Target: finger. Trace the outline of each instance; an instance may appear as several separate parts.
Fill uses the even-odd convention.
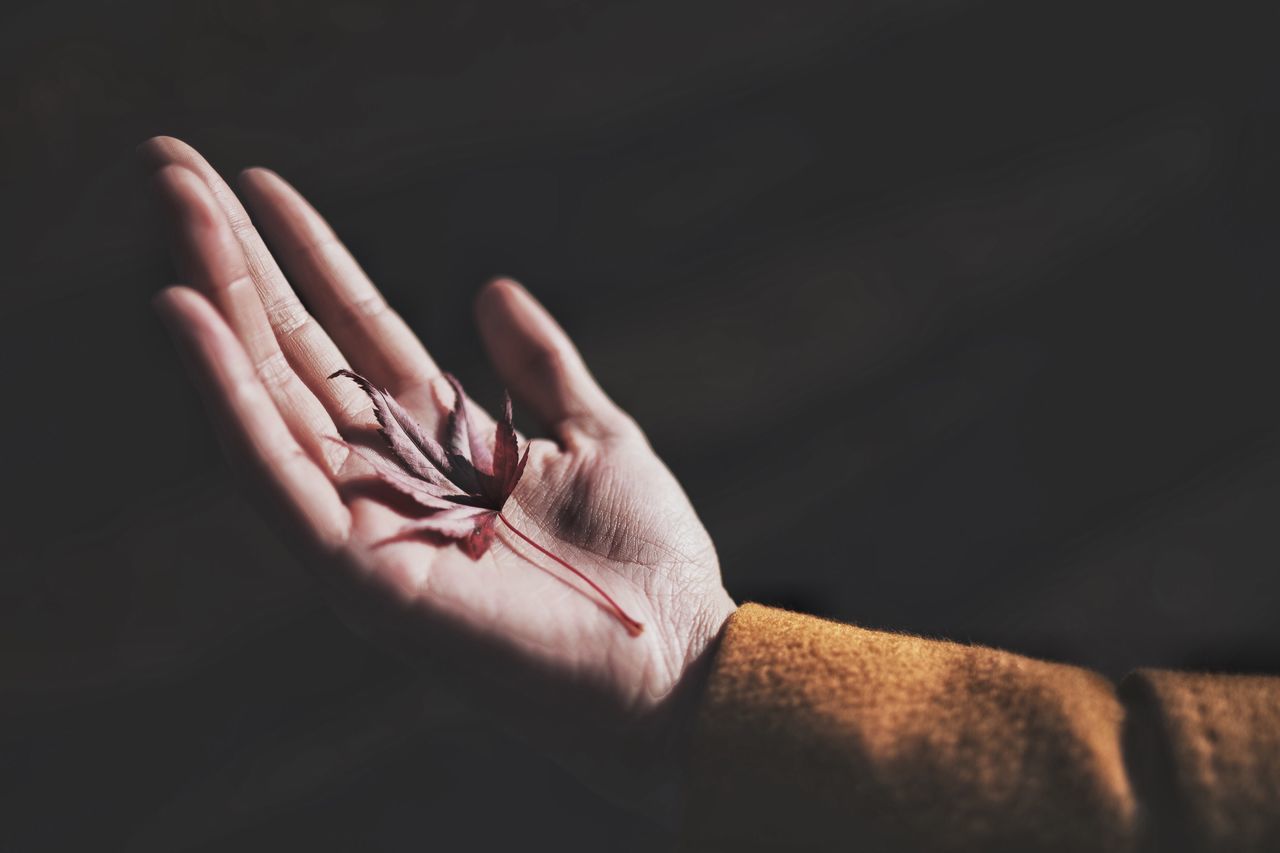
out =
[[[496,370],[515,396],[554,434],[564,439],[577,432],[596,439],[627,433],[635,429],[634,424],[607,396],[592,377],[569,338],[546,310],[520,285],[510,279],[497,279],[484,286],[477,299],[477,319],[482,338]]]
[[[204,158],[192,148],[179,140],[162,136],[151,139],[139,146],[138,152],[144,163],[157,170],[167,165],[178,165],[195,172],[204,182],[222,209],[240,245],[261,304],[282,350],[295,372],[317,397],[340,426],[369,423],[369,399],[350,383],[329,381],[329,377],[338,370],[350,367],[342,352],[301,303],[235,194]]]
[[[157,297],[156,308],[169,329],[205,401],[230,460],[249,475],[251,484],[264,490],[272,504],[307,541],[328,551],[345,543],[352,520],[329,477],[299,445],[263,385],[242,345],[221,315],[208,300],[190,288],[172,286]]]
[[[245,258],[225,216],[201,178],[186,168],[167,165],[153,176],[153,184],[166,213],[179,268],[186,279],[194,284],[218,309],[243,346],[256,372],[297,441],[316,459],[335,472],[341,466],[341,447],[323,437],[337,435],[338,429],[321,403],[293,371],[280,347],[257,294]]]
[[[293,187],[271,170],[256,168],[242,172],[239,186],[288,273],[333,338],[354,363],[357,370],[398,397],[420,396],[440,371],[410,327],[387,302],[325,220]]]

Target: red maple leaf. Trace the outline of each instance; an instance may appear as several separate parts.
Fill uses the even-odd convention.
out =
[[[392,395],[351,370],[339,370],[328,378],[345,377],[355,382],[371,399],[380,432],[390,452],[391,459],[358,446],[341,442],[371,466],[378,479],[423,507],[424,514],[402,527],[402,536],[425,531],[453,539],[475,561],[485,554],[492,543],[499,520],[520,538],[579,577],[604,598],[630,633],[638,635],[644,629],[589,577],[518,530],[501,512],[525,471],[529,450],[528,444],[521,456],[514,427],[510,395],[504,393],[503,414],[497,423],[491,448],[484,440],[481,424],[470,412],[462,386],[451,374],[444,375],[455,393],[455,404],[446,417],[441,441],[427,433]]]

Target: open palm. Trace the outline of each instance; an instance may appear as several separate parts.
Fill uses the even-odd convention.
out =
[[[478,326],[498,374],[553,438],[532,440],[526,470],[502,513],[538,545],[572,564],[646,627],[640,636],[629,634],[601,594],[500,524],[494,545],[477,561],[449,540],[399,534],[415,510],[371,476],[369,464],[332,438],[378,447],[370,399],[353,383],[331,375],[352,368],[395,396],[428,432],[435,433],[453,393],[421,343],[384,300],[316,212],[277,175],[257,168],[242,174],[241,188],[280,260],[279,264],[233,192],[193,148],[161,136],[140,148],[165,208],[182,274],[193,287],[169,287],[156,301],[207,401],[229,455],[279,518],[351,624],[410,659],[447,673],[487,711],[543,744],[593,782],[624,796],[635,796],[624,776],[645,785],[660,781],[692,673],[734,606],[723,589],[713,546],[676,481],[648,446],[640,430],[600,390],[562,330],[522,287],[506,279],[489,283],[477,299]],[[290,282],[306,297],[314,314],[303,307]]]

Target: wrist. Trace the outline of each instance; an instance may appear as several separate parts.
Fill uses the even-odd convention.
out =
[[[676,829],[681,820],[689,755],[701,702],[712,673],[714,661],[725,625],[738,606],[722,591],[715,602],[695,621],[696,626],[690,634],[685,668],[669,693],[656,709],[650,737],[639,739],[638,747],[652,763],[646,784],[632,794],[632,807],[665,827]]]

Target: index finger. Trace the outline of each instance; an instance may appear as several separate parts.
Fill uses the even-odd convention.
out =
[[[368,422],[369,400],[349,383],[330,382],[328,377],[337,371],[351,367],[346,358],[326,332],[301,303],[234,192],[206,160],[190,146],[172,137],[158,136],[144,142],[137,151],[145,163],[157,171],[168,165],[181,166],[195,173],[206,185],[223,211],[241,249],[258,297],[281,349],[296,373],[322,403],[339,426]]]

